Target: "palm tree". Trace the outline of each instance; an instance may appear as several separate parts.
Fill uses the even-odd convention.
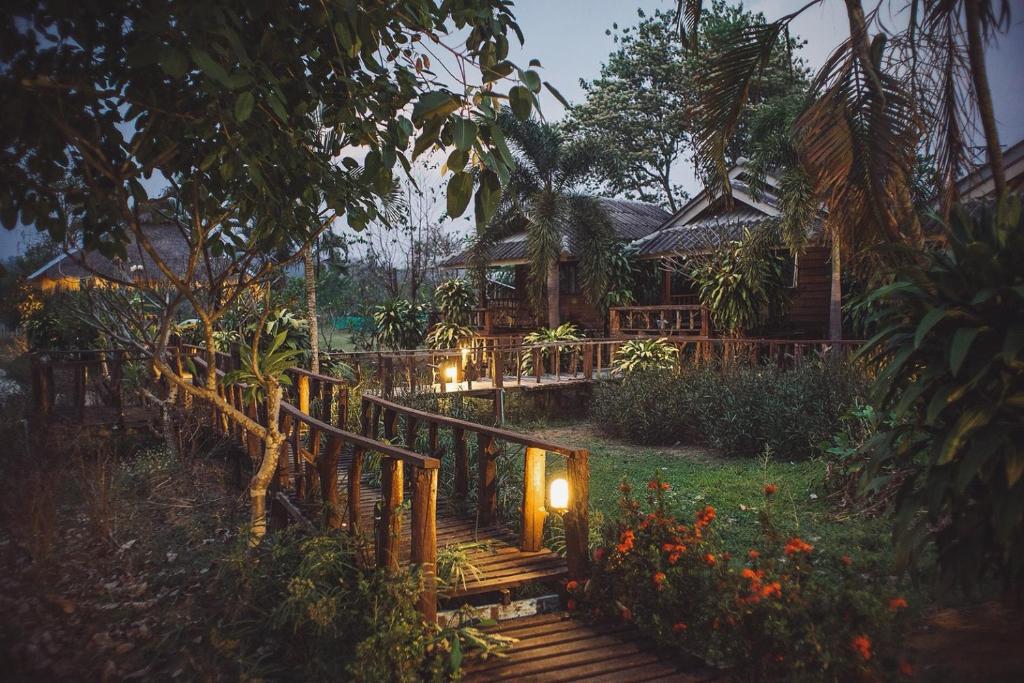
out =
[[[578,259],[582,288],[591,300],[599,305],[605,298],[610,281],[613,243],[615,236],[608,217],[597,199],[581,192],[583,185],[592,177],[597,165],[599,151],[592,144],[567,141],[556,126],[533,119],[522,121],[506,111],[499,115],[500,126],[507,137],[517,165],[503,191],[502,200],[494,216],[477,237],[474,249],[478,262],[484,261],[491,245],[502,237],[521,232],[526,232],[530,294],[534,311],[546,310],[548,327],[553,328],[560,324],[559,305],[559,265],[562,255],[570,246]]]
[[[908,30],[890,37],[881,31],[872,38],[868,29],[877,23],[877,10],[866,14],[860,0],[845,0],[851,37],[842,43],[820,70],[777,155],[767,154],[764,160],[791,171],[788,185],[784,182],[782,201],[796,211],[784,234],[795,238],[822,206],[827,210],[825,229],[832,244],[832,310],[829,336],[839,338],[840,254],[860,254],[859,266],[871,266],[878,257],[899,252],[873,249],[888,244],[921,243],[920,223],[912,202],[918,148],[922,142],[938,163],[939,202],[945,212],[956,200],[956,182],[969,164],[966,130],[975,114],[981,121],[990,165],[999,197],[1007,190],[984,58],[984,42],[1009,24],[1008,0],[913,0]],[[698,163],[717,170],[714,180],[724,195],[730,193],[724,150],[760,70],[794,17],[826,0],[812,0],[798,10],[764,26],[751,27],[734,35],[731,47],[709,63],[703,73],[696,138]],[[677,15],[682,40],[696,50],[695,36],[702,9],[700,0],[677,0]]]

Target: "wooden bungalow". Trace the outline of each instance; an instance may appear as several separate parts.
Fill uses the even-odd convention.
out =
[[[650,291],[637,286],[638,300],[635,305],[610,309],[607,320],[582,293],[576,278],[576,259],[567,244],[560,266],[560,320],[575,322],[595,334],[607,332],[616,337],[638,335],[665,335],[714,336],[715,330],[707,311],[699,305],[697,293],[689,279],[675,267],[688,256],[707,251],[723,240],[740,239],[746,230],[756,231],[781,214],[773,190],[774,179],[768,177],[766,190],[755,197],[749,186],[745,168],[741,162],[730,174],[734,190],[731,204],[703,190],[673,215],[654,205],[630,201],[602,199],[618,235],[640,259],[650,261],[661,283]],[[792,291],[786,316],[756,333],[787,338],[824,338],[828,328],[831,271],[829,247],[816,238],[806,250],[795,257],[786,252]],[[516,234],[498,244],[491,252],[487,265],[493,269],[506,269],[505,285],[488,284],[485,308],[477,310],[477,327],[485,334],[516,334],[544,326],[531,311],[527,298],[526,234]],[[465,251],[443,264],[450,269],[469,268],[469,256]]]
[[[781,215],[774,190],[776,179],[767,177],[765,190],[756,196],[751,190],[745,168],[742,162],[729,173],[734,191],[731,203],[704,190],[690,200],[653,233],[631,243],[639,259],[659,261],[662,280],[661,296],[657,305],[616,308],[610,312],[610,326],[613,336],[636,334],[656,334],[709,336],[715,333],[713,323],[699,305],[697,292],[692,282],[679,271],[678,265],[688,257],[706,252],[724,241],[741,239],[746,231],[756,232]],[[831,276],[830,249],[816,232],[807,248],[796,256],[780,248],[786,259],[786,278],[791,289],[788,306],[783,317],[756,331],[759,335],[786,338],[825,338],[828,329]]]
[[[484,334],[513,335],[534,330],[547,324],[535,315],[529,303],[527,281],[528,271],[527,238],[525,233],[517,233],[497,243],[489,254],[487,264],[492,273],[483,302],[484,306],[476,311],[477,326]],[[578,260],[570,240],[565,236],[559,266],[559,320],[575,323],[584,330],[601,331],[605,324],[604,316],[583,293],[578,273]],[[663,225],[670,216],[663,208],[647,203],[616,199],[599,198],[615,233],[622,242],[631,243],[649,235]],[[445,261],[441,267],[453,271],[469,269],[472,264],[469,252],[464,251]]]

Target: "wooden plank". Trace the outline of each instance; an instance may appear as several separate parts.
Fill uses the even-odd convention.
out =
[[[563,519],[565,529],[566,555],[570,576],[577,578],[585,577],[588,573],[589,555],[589,452],[583,448],[574,452],[567,462],[567,473],[569,488],[569,508]]]
[[[497,498],[496,449],[494,436],[480,431],[477,435],[478,448],[477,453],[478,483],[478,516],[479,522],[483,527],[492,524],[497,518]]]

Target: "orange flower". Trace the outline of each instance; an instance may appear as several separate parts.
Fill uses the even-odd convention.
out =
[[[870,660],[872,655],[871,648],[871,641],[867,636],[862,634],[854,637],[851,642],[851,647],[865,660]]]
[[[630,493],[632,489],[629,483],[623,481],[618,487],[620,492],[626,494]]]
[[[748,558],[751,560],[755,560],[759,558],[760,554],[757,550],[751,549],[748,552]]]
[[[912,664],[906,660],[900,659],[898,667],[899,673],[903,676],[909,678],[913,676],[915,672],[914,668]]]
[[[679,633],[683,632],[687,630],[688,626],[685,622],[676,622],[672,628],[674,633]]]
[[[778,582],[772,582],[761,587],[761,595],[764,597],[781,597],[781,584]]]
[[[848,567],[852,565],[852,560],[848,555],[844,555],[840,557],[840,561],[843,565]]]
[[[716,563],[716,559],[714,555],[710,553],[707,553],[704,558],[705,563],[709,566],[714,566]]]
[[[766,496],[770,496],[776,493],[778,488],[776,484],[772,483],[764,484],[763,491]]]
[[[665,573],[661,572],[656,572],[652,578],[653,582],[658,590],[662,590],[666,577]]]
[[[574,592],[578,587],[578,582],[574,580],[570,580],[566,585],[565,588],[567,592]]]
[[[908,607],[908,603],[904,598],[900,597],[894,597],[889,600],[889,609],[894,612]]]
[[[620,542],[617,547],[617,551],[622,554],[629,552],[633,547],[635,538],[635,534],[630,528],[621,533],[620,538]]]
[[[660,486],[661,490],[666,491],[670,490],[671,486],[668,482],[661,482]]]
[[[813,550],[813,546],[807,543],[800,538],[794,537],[785,546],[784,551],[787,555],[791,555],[799,553],[808,553]]]

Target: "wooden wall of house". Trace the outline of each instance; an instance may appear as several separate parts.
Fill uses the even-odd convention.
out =
[[[587,299],[583,293],[570,295],[560,294],[560,319],[564,322],[574,321],[581,325],[583,329],[602,331],[604,324],[603,318],[596,309]]]
[[[828,247],[815,246],[807,249],[798,259],[797,287],[793,293],[785,319],[787,336],[794,336],[823,338],[827,334],[831,275],[830,255]]]

